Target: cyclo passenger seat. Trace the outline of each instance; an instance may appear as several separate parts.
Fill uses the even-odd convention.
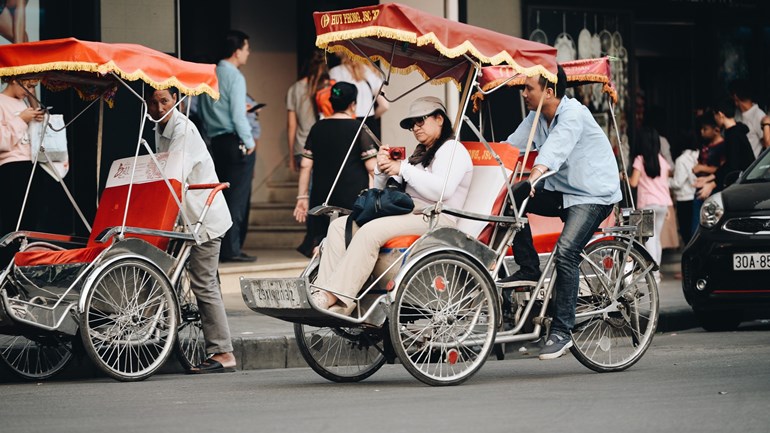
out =
[[[83,264],[92,262],[102,251],[110,246],[110,242],[100,243],[96,240],[106,228],[122,226],[129,188],[132,188],[128,213],[126,217],[126,226],[171,231],[179,214],[179,208],[172,194],[181,199],[182,183],[179,179],[182,172],[182,155],[178,153],[163,153],[155,155],[167,176],[172,187],[173,194],[149,155],[139,156],[136,160],[136,168],[132,185],[130,185],[134,159],[130,157],[114,161],[110,169],[106,185],[99,202],[91,232],[87,244],[84,248],[56,251],[28,251],[17,253],[14,257],[14,264],[18,267]],[[161,250],[166,250],[169,241],[166,237],[126,234],[126,237],[140,238]]]

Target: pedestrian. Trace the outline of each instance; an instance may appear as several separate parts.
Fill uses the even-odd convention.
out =
[[[747,136],[749,129],[746,125],[735,120],[736,107],[732,100],[725,100],[717,105],[714,112],[714,119],[723,131],[724,139],[724,163],[718,168],[714,174],[698,178],[696,182],[696,188],[701,188],[698,197],[703,200],[709,197],[712,193],[720,191],[727,186],[726,182],[728,174],[742,172],[754,161],[755,156]]]
[[[696,178],[693,169],[698,161],[699,152],[697,148],[699,142],[695,140],[689,139],[684,142],[685,148],[675,161],[674,174],[670,181],[670,189],[673,193],[676,201],[676,211],[679,233],[682,239],[684,245],[688,244],[692,236],[692,220],[693,202],[695,195],[695,190],[694,185]]]
[[[722,136],[720,127],[716,123],[715,117],[712,111],[708,110],[696,118],[700,136],[702,140],[698,158],[698,162],[692,170],[696,177],[696,185],[697,183],[697,178],[704,177],[714,174],[724,162],[724,140]],[[700,189],[696,187],[693,200],[692,219],[690,226],[692,236],[700,225],[699,221],[700,211],[704,200],[700,198]]]
[[[31,173],[33,169],[32,152],[28,131],[30,122],[39,122],[44,120],[44,110],[37,108],[33,108],[28,100],[28,92],[34,92],[39,81],[13,78],[2,78],[6,86],[0,94],[0,184],[4,187],[3,203],[0,207],[0,237],[16,229]],[[37,222],[39,215],[38,205],[40,197],[38,191],[31,191],[25,207],[24,223],[20,228],[39,230]]]
[[[620,174],[609,140],[588,109],[575,99],[565,96],[567,76],[559,65],[557,84],[548,83],[541,75],[526,78],[523,94],[529,113],[506,142],[521,149],[525,148],[538,105],[542,100],[542,109],[533,142],[538,154],[530,173],[530,182],[550,171],[557,171],[535,190],[526,208],[526,212],[547,216],[559,216],[564,222],[564,227],[557,241],[555,262],[557,274],[554,288],[553,317],[549,335],[539,356],[541,360],[555,359],[562,355],[572,346],[571,331],[574,325],[579,279],[580,254],[601,223],[610,213],[614,204],[621,201]],[[528,223],[515,237],[512,246],[516,262],[521,270],[497,282],[499,287],[506,288],[518,286],[523,282],[536,282],[541,276],[538,253],[535,249],[530,228]]]
[[[351,145],[354,144],[353,149],[343,168],[338,181],[327,204],[352,210],[354,202],[360,191],[372,186],[377,149],[375,144],[368,134],[360,133],[354,143],[360,124],[355,117],[357,90],[355,85],[345,82],[339,82],[332,87],[330,100],[334,111],[333,115],[316,123],[312,128],[306,141],[300,173],[297,200],[294,215],[298,222],[306,222],[307,230],[304,242],[296,249],[311,258],[315,249],[326,236],[329,225],[329,217],[307,215],[308,210],[324,203],[329,193]],[[310,190],[311,176],[313,188]]]
[[[384,80],[378,75],[370,64],[366,63],[356,62],[345,55],[341,55],[341,64],[332,68],[329,72],[329,77],[337,82],[343,81],[353,83],[358,89],[356,116],[359,120],[363,120],[368,113],[366,123],[369,128],[378,139],[381,139],[381,131],[380,118],[389,109],[389,103],[382,94],[377,94]],[[370,111],[373,100],[375,101],[374,109]]]
[[[191,369],[189,373],[233,372],[236,364],[218,276],[218,260],[223,237],[232,224],[229,211],[223,197],[217,193],[198,233],[202,242],[192,246],[188,262],[188,270],[191,289],[196,297],[201,317],[207,359]],[[182,113],[176,109],[177,95],[168,89],[158,90],[150,88],[146,93],[149,115],[158,122],[155,128],[155,143],[157,152],[181,152],[183,156],[183,172],[181,177],[186,184],[211,184],[219,182],[213,161],[199,132],[192,122]],[[208,190],[190,190],[185,193],[183,209],[188,212],[188,220],[194,222],[201,215],[209,194]]]
[[[291,171],[297,173],[300,169],[305,143],[310,130],[319,117],[318,111],[315,104],[315,94],[324,84],[324,80],[328,80],[328,72],[323,51],[315,50],[303,68],[302,77],[289,88],[286,98],[288,121],[287,119],[288,139],[289,165]]]
[[[255,262],[256,258],[241,251],[248,227],[249,202],[256,155],[256,145],[247,116],[246,101],[247,92],[245,79],[239,68],[247,63],[250,51],[248,37],[245,33],[235,30],[230,30],[223,39],[222,58],[216,66],[216,74],[219,82],[220,98],[217,102],[208,96],[200,99],[200,110],[211,144],[211,151],[218,176],[221,181],[230,183],[230,188],[223,191],[232,219],[233,224],[223,238],[220,255],[220,262]]]
[[[654,234],[646,240],[645,246],[659,266],[661,262],[662,252],[661,236],[664,224],[669,215],[668,208],[673,205],[670,194],[668,179],[671,168],[666,160],[660,152],[660,138],[656,129],[649,127],[643,127],[638,131],[632,172],[629,182],[631,187],[637,188],[637,208],[642,209],[651,209],[654,213]],[[654,272],[655,279],[659,284],[661,279],[660,270]]]
[[[747,80],[741,79],[732,81],[729,85],[729,91],[737,110],[734,117],[736,122],[740,122],[748,128],[747,137],[754,153],[754,158],[756,158],[766,146],[763,143],[763,129],[761,125],[763,117],[767,114],[759,108],[757,104],[753,102],[752,89],[751,83]]]

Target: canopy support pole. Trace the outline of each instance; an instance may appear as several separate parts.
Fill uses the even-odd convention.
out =
[[[621,175],[627,181],[623,182],[626,187],[629,201],[632,209],[636,209],[631,187],[627,179],[627,175],[626,173],[627,167],[622,147],[621,137],[619,133],[619,129],[616,120],[612,98],[608,96],[609,99],[610,113],[613,125],[613,129],[615,130],[618,146],[618,152],[620,156],[620,160],[622,165],[621,171]]]
[[[526,167],[528,156],[531,150],[532,144],[537,127],[539,122],[542,106],[547,92],[543,91],[539,102],[536,111],[527,141],[524,157],[521,170],[518,177],[520,181],[523,177],[524,171]]]

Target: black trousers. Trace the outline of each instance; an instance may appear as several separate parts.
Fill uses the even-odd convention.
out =
[[[241,142],[237,134],[224,134],[211,138],[211,151],[218,177],[221,182],[229,182],[231,187],[222,191],[233,221],[233,225],[224,236],[221,247],[220,256],[225,259],[236,257],[242,253],[241,249],[248,231],[248,216],[250,208],[251,187],[256,158],[256,154],[244,155],[240,149]]]

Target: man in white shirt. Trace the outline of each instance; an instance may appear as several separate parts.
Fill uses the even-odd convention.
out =
[[[751,88],[748,81],[744,80],[735,80],[730,83],[729,90],[732,97],[738,110],[735,117],[736,121],[745,124],[749,129],[747,136],[751,145],[755,158],[759,155],[763,149],[763,145],[762,141],[763,135],[761,124],[762,119],[766,114],[753,102],[751,94]]]
[[[232,224],[230,213],[222,195],[217,193],[199,233],[202,243],[192,247],[188,263],[191,288],[196,296],[201,316],[206,352],[212,355],[202,363],[192,368],[189,373],[233,372],[236,364],[218,277],[218,261],[222,238]],[[186,184],[204,184],[219,183],[213,161],[199,132],[192,122],[175,108],[177,96],[166,89],[162,90],[149,89],[146,93],[149,115],[158,122],[155,131],[156,151],[161,152],[183,152],[183,179]],[[190,222],[196,222],[200,216],[209,194],[209,190],[193,190],[186,193],[184,199],[184,210]]]

